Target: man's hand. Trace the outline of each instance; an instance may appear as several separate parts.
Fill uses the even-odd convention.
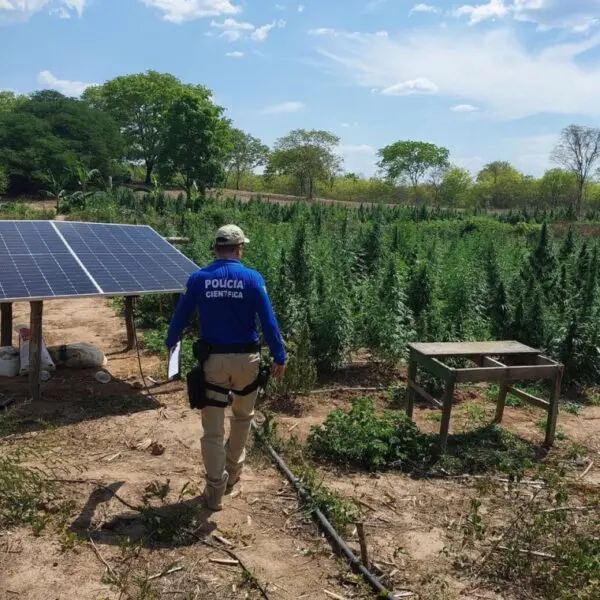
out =
[[[275,363],[274,363],[272,367],[272,377],[275,379],[281,378],[284,374],[286,369],[286,364],[282,365]]]

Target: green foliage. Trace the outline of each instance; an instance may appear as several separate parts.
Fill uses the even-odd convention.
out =
[[[257,167],[266,164],[269,156],[269,148],[258,139],[238,129],[233,128],[230,133],[230,146],[227,156],[226,164],[228,179],[231,178],[236,190],[239,190],[244,173],[251,172]]]
[[[339,137],[327,131],[298,129],[277,140],[274,149],[269,158],[266,171],[268,177],[277,173],[291,176],[296,182],[298,195],[313,198],[316,181],[329,181],[333,179],[339,169],[340,160],[334,151],[339,142]]]
[[[351,466],[372,470],[387,468],[392,465],[410,467],[424,464],[429,456],[432,441],[402,412],[387,411],[378,416],[372,399],[361,398],[353,401],[351,410],[347,412],[340,409],[334,409],[327,417],[323,425],[312,427],[308,440],[308,445],[315,459],[321,461],[329,461],[345,467]]]
[[[448,166],[449,151],[445,148],[436,146],[430,143],[415,141],[398,141],[379,150],[379,161],[378,166],[386,173],[386,177],[391,181],[396,181],[405,177],[409,179],[416,193],[418,184],[427,172],[434,169]]]
[[[56,492],[43,474],[22,465],[18,458],[14,456],[2,456],[0,460],[0,528],[4,529],[25,524],[32,526],[35,532],[39,533],[46,525],[49,519],[49,504],[56,499]]]

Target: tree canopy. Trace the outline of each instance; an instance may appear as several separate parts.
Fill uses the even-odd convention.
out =
[[[449,158],[449,150],[427,142],[409,141],[399,141],[380,149],[378,153],[379,158],[378,167],[382,169],[389,180],[396,182],[404,178],[408,178],[412,185],[415,193],[415,198],[417,197],[418,185],[428,171],[438,168],[447,167]]]
[[[154,171],[162,152],[168,130],[168,118],[170,106],[184,95],[193,95],[200,100],[206,102],[210,101],[211,93],[205,86],[184,84],[173,75],[160,73],[151,70],[143,73],[121,76],[113,79],[100,86],[92,86],[84,91],[83,98],[91,106],[106,112],[113,118],[120,128],[126,143],[126,155],[129,160],[136,161],[142,160],[146,169],[145,182],[149,186]]]
[[[339,137],[329,132],[321,130],[313,130],[297,129],[276,141],[274,150],[271,154],[267,168],[267,173],[281,173],[292,176],[296,181],[300,195],[313,199],[315,182],[330,179],[339,169],[342,159],[335,153],[335,149],[339,143]]]
[[[227,156],[227,168],[228,174],[233,176],[235,184],[235,189],[239,190],[241,178],[244,173],[252,171],[259,166],[265,165],[269,156],[269,148],[258,139],[235,127],[230,134],[230,146]]]

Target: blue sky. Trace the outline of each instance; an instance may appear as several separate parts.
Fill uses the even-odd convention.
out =
[[[562,127],[571,124],[600,125],[600,0],[428,0],[422,3],[411,0],[0,0],[0,88],[25,93],[49,87],[76,96],[91,83],[101,83],[114,76],[151,69],[172,73],[186,82],[206,84],[237,126],[270,143],[297,127],[326,129],[339,135],[346,169],[372,175],[378,148],[400,139],[424,140],[449,147],[452,160],[474,172],[490,160],[508,160],[528,174],[539,175],[549,166],[548,156]]]

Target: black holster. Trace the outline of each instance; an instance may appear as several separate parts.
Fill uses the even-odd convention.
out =
[[[248,395],[259,388],[265,389],[269,381],[271,370],[270,365],[266,364],[261,365],[256,380],[241,390],[234,390],[206,382],[204,371],[204,364],[211,353],[248,353],[261,350],[259,346],[253,345],[245,345],[211,348],[211,346],[202,340],[197,340],[193,345],[193,354],[199,364],[187,374],[187,386],[189,402],[192,409],[200,409],[209,406],[224,408],[228,405],[228,401],[222,401],[207,397],[206,391],[210,390],[228,396],[232,393],[241,396]]]

